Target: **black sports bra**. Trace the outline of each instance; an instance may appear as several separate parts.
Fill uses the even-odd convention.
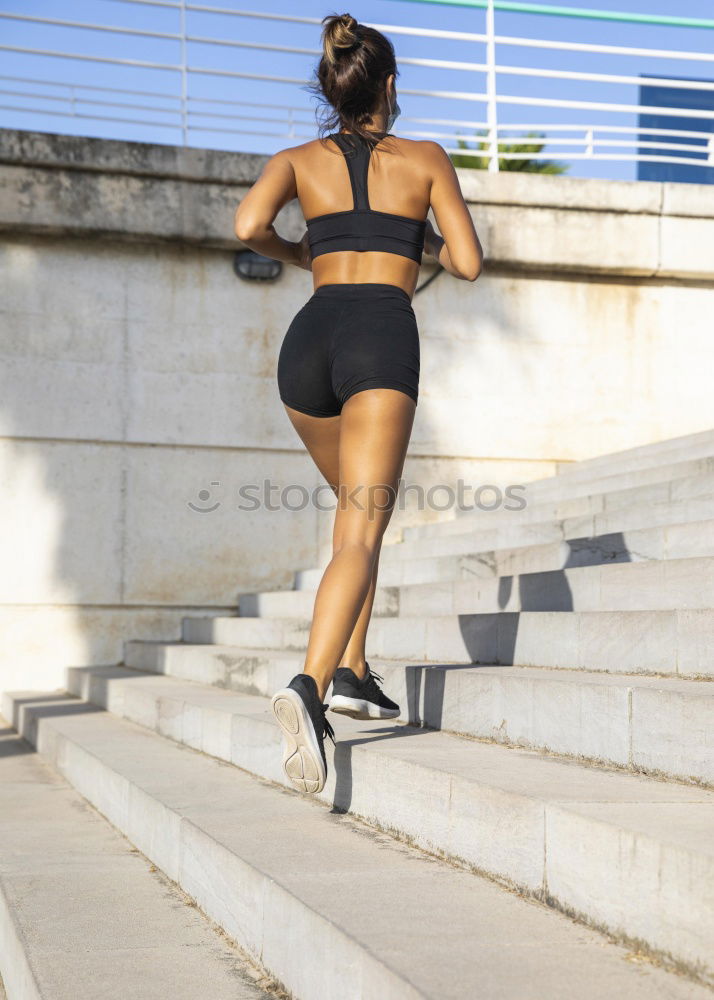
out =
[[[353,209],[329,213],[306,220],[311,257],[337,251],[379,251],[399,254],[420,263],[424,244],[426,221],[371,209],[369,205],[367,177],[371,152],[369,144],[354,134],[337,132],[328,135],[344,153],[348,168],[353,196]]]

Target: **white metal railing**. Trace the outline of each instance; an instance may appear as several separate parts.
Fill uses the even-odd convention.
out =
[[[601,161],[610,160],[688,164],[710,169],[714,166],[714,79],[684,79],[674,71],[671,76],[595,72],[556,65],[546,68],[497,61],[497,52],[509,48],[550,50],[553,54],[576,53],[690,64],[701,70],[714,66],[714,52],[667,49],[496,35],[496,11],[500,6],[553,15],[555,9],[532,3],[507,4],[496,0],[459,0],[465,6],[483,8],[485,32],[433,29],[369,22],[388,35],[464,42],[478,46],[483,60],[399,56],[400,67],[415,67],[426,82],[434,73],[446,71],[464,78],[464,89],[398,87],[402,95],[454,109],[454,115],[400,118],[400,135],[438,140],[450,154],[487,159],[489,170],[499,170],[499,160],[545,159]],[[177,0],[115,0],[114,7],[125,7],[129,23],[133,7],[154,8],[167,22],[161,30],[128,23],[118,25],[0,11],[0,24],[21,24],[38,34],[45,29],[96,32],[95,39],[111,34],[117,41],[117,54],[0,42],[0,50],[24,59],[30,69],[42,57],[57,66],[57,72],[43,77],[38,72],[0,76],[0,111],[53,118],[158,127],[170,130],[185,146],[200,142],[200,133],[285,140],[313,138],[315,131],[314,109],[296,99],[268,103],[228,96],[212,97],[193,92],[193,81],[251,82],[296,91],[308,82],[307,78],[200,64],[191,51],[197,46],[236,53],[261,53],[278,59],[295,55],[310,60],[310,70],[320,54],[318,44],[308,47],[261,41],[249,33],[256,22],[283,22],[312,27],[318,42],[320,18],[254,10],[239,10]],[[630,99],[602,99],[602,86],[630,88],[651,85],[711,95],[704,108],[641,105]],[[572,121],[507,122],[502,115],[507,107],[573,112]],[[190,30],[189,19],[200,16],[210,22],[213,17],[228,18],[237,27],[236,38]],[[174,59],[142,59],[132,46],[141,41],[173,48]],[[80,66],[121,74],[121,85],[81,81]],[[671,127],[644,127],[626,118],[645,113],[671,120]],[[572,16],[596,16],[647,23],[647,16],[576,10]],[[513,144],[535,141],[527,132],[541,132],[543,145],[540,152],[513,151]],[[556,97],[534,94],[531,85],[543,80],[558,88]],[[687,25],[687,18],[653,16],[649,23],[667,22],[674,28]],[[155,89],[135,85],[149,73],[158,75],[163,86]],[[569,84],[588,85],[588,99],[567,96]],[[714,20],[697,19],[697,25],[714,39]],[[481,149],[460,148],[459,140],[474,143],[476,130],[481,132]],[[693,119],[703,123],[703,128],[677,127],[677,119]],[[474,74],[483,74],[484,90],[473,88]],[[483,113],[473,117],[463,111],[477,105]],[[514,82],[525,81],[514,94]],[[510,83],[506,93],[501,81]]]

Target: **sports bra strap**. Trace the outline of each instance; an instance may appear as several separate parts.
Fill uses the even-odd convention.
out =
[[[330,136],[337,144],[344,154],[349,173],[353,197],[353,208],[360,210],[370,210],[368,195],[368,173],[371,151],[370,145],[356,138],[351,134],[337,132]]]

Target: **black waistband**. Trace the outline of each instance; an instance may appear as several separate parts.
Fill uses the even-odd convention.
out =
[[[364,283],[328,283],[320,285],[313,293],[313,297],[325,297],[341,299],[355,298],[353,299],[370,298],[375,299],[395,297],[405,300],[411,305],[411,296],[401,287],[388,283],[362,282]]]

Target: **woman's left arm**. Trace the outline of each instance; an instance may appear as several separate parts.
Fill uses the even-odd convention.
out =
[[[265,256],[310,270],[309,254],[305,252],[305,236],[298,242],[286,240],[276,232],[273,223],[276,216],[285,204],[297,197],[297,193],[294,169],[287,150],[283,150],[273,155],[266,163],[259,177],[237,207],[234,222],[234,231],[237,238],[251,249]]]

